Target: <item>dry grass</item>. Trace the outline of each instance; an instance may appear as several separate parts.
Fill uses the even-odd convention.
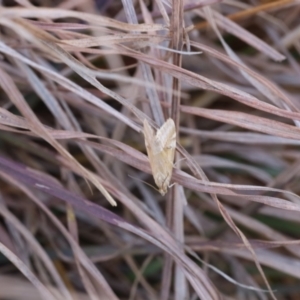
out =
[[[0,299],[131,299],[191,300],[228,299],[299,299],[300,261],[300,153],[300,106],[299,101],[300,55],[300,2],[295,0],[220,1],[216,0],[183,1],[81,0],[50,1],[2,0],[0,6],[0,211],[2,221],[0,225]],[[154,183],[145,148],[142,124],[145,119],[155,128],[160,127],[168,117],[176,123],[177,143],[172,180],[173,185],[164,198],[150,185]]]

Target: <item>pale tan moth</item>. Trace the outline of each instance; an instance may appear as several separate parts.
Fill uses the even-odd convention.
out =
[[[173,163],[175,154],[176,142],[176,133],[175,124],[173,120],[170,118],[157,130],[156,134],[149,124],[145,118],[143,125],[144,131],[145,143],[150,164],[155,182],[159,189],[160,195],[165,195],[169,186],[170,180],[172,175]]]

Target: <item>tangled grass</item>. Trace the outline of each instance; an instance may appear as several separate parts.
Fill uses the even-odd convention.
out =
[[[300,160],[300,106],[299,102],[300,2],[295,0],[258,1],[200,0],[147,1],[81,0],[49,1],[7,0],[0,3],[0,210],[2,221],[0,225],[0,299],[110,299],[159,299],[163,300],[202,299],[299,299],[300,259],[300,187],[299,182]],[[142,122],[146,119],[153,128],[158,128],[170,117],[176,124],[177,145],[171,185],[166,196],[161,196],[156,189],[145,147]]]

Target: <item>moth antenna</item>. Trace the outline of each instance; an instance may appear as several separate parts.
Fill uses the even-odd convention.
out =
[[[175,182],[168,186],[169,189],[173,187],[175,184],[176,186],[176,182]]]
[[[180,159],[173,164],[173,167],[175,167],[177,163],[181,162],[182,161],[187,159],[188,158],[184,157]]]
[[[156,187],[140,179],[135,177],[128,174],[128,176],[136,180],[144,183],[152,188],[158,192],[161,192],[156,188],[154,188]]]

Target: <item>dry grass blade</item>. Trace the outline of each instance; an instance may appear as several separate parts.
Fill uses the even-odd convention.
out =
[[[139,131],[139,127],[136,126],[134,122],[127,117],[122,115],[106,103],[102,101],[99,101],[99,98],[90,93],[75,83],[62,76],[56,72],[55,72],[49,68],[45,67],[34,62],[21,55],[14,50],[8,47],[0,41],[0,48],[2,52],[19,60],[46,74],[53,80],[63,87],[71,91],[80,96],[87,101],[104,110],[108,112],[113,116],[114,116],[129,126]]]
[[[277,136],[284,138],[299,140],[300,129],[296,127],[279,122],[268,119],[255,116],[244,113],[232,111],[217,110],[213,110],[201,108],[190,107],[182,106],[181,110],[186,113],[193,114],[204,117],[234,125],[240,126],[240,127]]]
[[[63,156],[73,164],[76,169],[80,170],[79,172],[93,183],[103,194],[110,203],[114,206],[116,206],[116,202],[99,182],[96,178],[92,173],[88,171],[82,166],[54,139],[49,135],[48,135],[46,130],[44,130],[39,121],[26,103],[24,99],[19,91],[15,86],[13,82],[4,72],[0,70],[0,84],[6,92],[12,101],[19,109],[30,121],[29,125],[31,130],[41,137],[44,137],[46,141],[59,151]],[[26,70],[29,72],[29,69]],[[25,65],[22,66],[25,67]]]
[[[2,217],[3,215],[21,234],[24,239],[34,248],[36,253],[40,256],[40,258],[44,263],[48,270],[51,275],[56,282],[61,292],[61,297],[65,298],[66,299],[72,299],[72,298],[53,265],[49,258],[44,251],[36,241],[27,229],[25,229],[21,223],[2,205],[0,205]],[[0,176],[3,177],[3,173]]]
[[[63,200],[88,213],[104,221],[128,230],[146,239],[164,249],[167,251],[176,255],[176,259],[186,268],[185,272],[189,277],[193,275],[195,277],[192,282],[195,284],[199,281],[206,285],[204,289],[199,287],[199,291],[209,299],[210,299],[209,293],[215,293],[211,284],[203,276],[203,274],[199,274],[200,269],[190,260],[186,257],[181,257],[180,252],[181,252],[175,242],[167,232],[161,231],[158,237],[154,232],[154,237],[150,234],[128,223],[124,220],[113,213],[66,190],[57,184],[46,182],[36,173],[24,168],[24,167],[11,162],[4,159],[0,159],[1,163],[0,169],[5,170],[5,173],[11,176],[21,182]],[[116,196],[121,200],[126,196],[115,191]],[[150,222],[156,227],[157,227],[153,221]],[[145,219],[144,222],[150,221]],[[151,229],[155,231],[154,228]]]
[[[42,299],[51,300],[56,300],[57,298],[47,289],[31,271],[15,254],[1,243],[0,244],[0,249],[1,253],[7,257],[24,275],[36,288],[40,293],[40,295]]]
[[[31,284],[24,280],[20,278],[17,278],[13,276],[2,275],[0,279],[0,283],[1,297],[4,298],[8,298],[28,300],[39,300],[41,299],[41,295]],[[90,298],[85,295],[86,294],[80,293],[74,293],[72,298],[77,298],[83,300],[89,300]],[[6,288],[9,286],[16,286],[19,288],[15,289],[10,289]],[[49,290],[56,290],[51,287],[49,287]]]
[[[263,41],[254,36],[246,30],[236,24],[229,19],[223,16],[217,12],[213,10],[213,16],[214,20],[218,26],[219,26],[223,29],[235,35],[246,42],[246,43],[251,45],[271,58],[277,61],[281,61],[285,59],[285,57],[280,53]],[[199,14],[203,17],[203,12],[202,14],[199,10]]]
[[[120,22],[114,19],[108,18],[102,16],[90,14],[68,10],[48,8],[38,8],[0,8],[0,18],[12,18],[10,19],[19,18],[43,18],[51,19],[72,18],[76,18],[87,22],[93,25],[106,28],[107,27],[130,31],[155,31],[165,29],[165,26],[157,24],[149,25],[145,24],[137,25]]]

